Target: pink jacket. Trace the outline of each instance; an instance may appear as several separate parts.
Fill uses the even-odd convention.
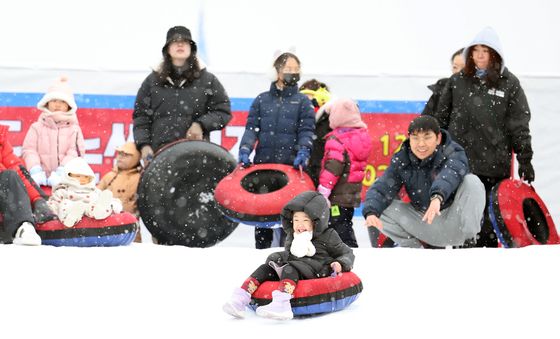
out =
[[[319,183],[323,186],[332,190],[331,194],[329,198],[332,203],[340,205],[344,207],[356,207],[360,205],[361,183],[364,177],[364,171],[367,164],[367,160],[372,149],[372,142],[366,128],[338,127],[326,136],[325,152],[322,162],[322,169],[319,178]]]
[[[45,109],[39,117],[38,121],[32,124],[26,135],[23,144],[22,157],[28,170],[37,165],[40,165],[46,173],[47,177],[60,166],[64,166],[68,161],[79,156],[84,156],[85,152],[85,144],[83,135],[74,110],[66,113],[58,112],[50,112]]]

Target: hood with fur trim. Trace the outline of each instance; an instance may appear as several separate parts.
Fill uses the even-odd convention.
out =
[[[53,113],[48,110],[46,106],[49,101],[57,99],[65,102],[69,105],[70,109],[68,112],[56,112],[63,115],[71,116],[75,116],[77,109],[77,105],[75,101],[74,96],[68,84],[68,79],[65,77],[60,77],[48,90],[47,92],[37,104],[37,108],[43,112]]]
[[[281,215],[282,226],[287,233],[293,233],[293,214],[300,211],[304,212],[310,217],[313,222],[314,227],[313,232],[313,237],[316,237],[325,231],[328,227],[328,223],[330,212],[326,199],[319,193],[315,191],[307,191],[298,195],[289,202],[286,205],[283,209]]]
[[[499,54],[502,59],[502,61],[500,73],[503,73],[505,66],[505,60],[500,39],[494,29],[490,27],[486,27],[479,32],[471,42],[471,43],[464,47],[463,56],[464,60],[467,60],[470,50],[473,46],[479,45],[483,45],[487,46],[491,48]]]

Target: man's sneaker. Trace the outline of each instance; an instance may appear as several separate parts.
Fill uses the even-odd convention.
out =
[[[241,288],[234,289],[234,291],[229,301],[223,305],[223,311],[229,314],[234,317],[239,318],[244,318],[245,314],[246,306],[250,303],[251,295],[245,290]]]
[[[272,294],[273,299],[271,303],[267,305],[256,308],[256,314],[262,317],[278,320],[289,320],[293,318],[293,313],[291,307],[290,299],[292,298],[292,295],[286,292],[282,292],[278,290],[274,290]]]
[[[28,222],[23,222],[17,230],[13,240],[13,244],[18,245],[25,245],[36,246],[41,245],[41,239],[35,230],[34,226]]]

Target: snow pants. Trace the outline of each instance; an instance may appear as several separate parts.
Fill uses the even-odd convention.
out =
[[[380,218],[383,224],[382,232],[402,247],[412,247],[419,248],[423,247],[423,243],[436,247],[457,246],[463,245],[466,240],[474,238],[480,230],[486,198],[484,186],[478,177],[472,174],[467,174],[458,188],[453,202],[450,206],[441,211],[441,215],[434,218],[432,224],[428,224],[422,220],[424,213],[420,212],[413,208],[411,204],[396,200],[383,212]]]
[[[25,187],[21,179],[15,171],[9,170],[4,170],[0,172],[0,211],[3,215],[3,220],[4,232],[12,237],[13,237],[16,231],[23,222],[29,222],[33,224],[34,220],[30,200]]]

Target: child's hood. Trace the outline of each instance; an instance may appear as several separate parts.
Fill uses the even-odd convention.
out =
[[[366,124],[362,121],[359,109],[357,105],[353,100],[345,98],[339,98],[341,99],[336,99],[328,103],[328,107],[326,109],[329,114],[329,124],[331,129],[334,129],[342,127],[355,128],[366,128]]]
[[[84,158],[78,157],[69,161],[64,167],[64,174],[61,183],[71,186],[78,187],[82,187],[95,188],[95,174],[89,165]],[[83,175],[92,177],[92,180],[87,184],[81,185],[77,179],[69,176],[69,173]]]
[[[282,210],[281,217],[283,228],[288,232],[293,233],[293,223],[292,219],[294,212],[303,211],[312,219],[314,227],[313,234],[313,238],[324,232],[328,227],[328,223],[330,212],[326,199],[322,195],[315,191],[307,191],[298,195],[289,202],[286,205]]]
[[[68,84],[68,79],[65,77],[60,77],[48,90],[41,100],[37,103],[37,108],[43,112],[50,112],[46,107],[48,102],[56,99],[61,100],[65,102],[69,105],[70,109],[65,115],[75,115],[77,110],[77,105],[75,101],[74,96]]]

